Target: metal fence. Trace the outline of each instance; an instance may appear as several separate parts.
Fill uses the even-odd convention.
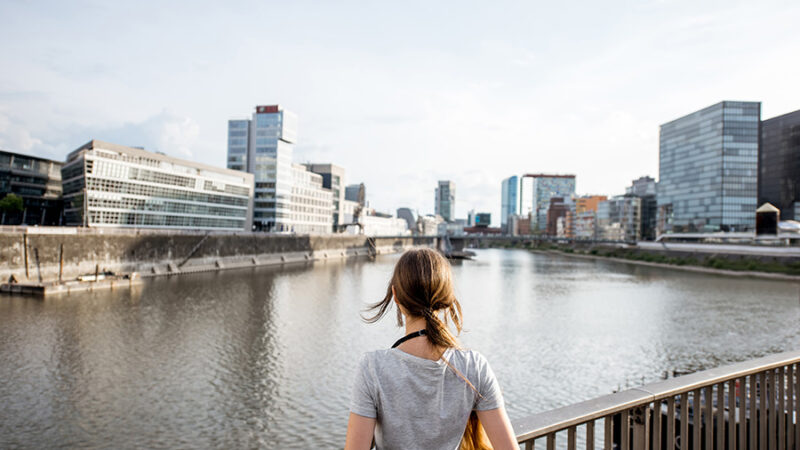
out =
[[[514,427],[518,441],[525,449],[544,448],[596,448],[625,450],[634,449],[672,450],[677,449],[707,450],[718,449],[751,449],[788,450],[800,448],[800,351],[792,351],[683,376],[600,397],[535,415],[515,422]]]

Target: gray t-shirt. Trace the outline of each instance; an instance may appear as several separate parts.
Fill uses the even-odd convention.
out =
[[[360,360],[353,391],[350,411],[363,417],[376,418],[375,440],[377,449],[458,449],[467,421],[472,410],[490,410],[503,406],[503,399],[498,382],[486,359],[476,351],[449,349],[442,356],[472,383],[480,396],[442,360],[434,361],[414,356],[396,348],[365,353]]]

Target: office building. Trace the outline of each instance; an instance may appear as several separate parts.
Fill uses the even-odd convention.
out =
[[[508,216],[519,214],[519,179],[516,175],[505,179],[501,182],[501,228],[506,232],[508,232]]]
[[[481,227],[489,227],[491,224],[491,213],[478,213],[474,216],[476,221],[470,226]]]
[[[292,183],[294,178],[292,160],[294,145],[297,139],[297,116],[277,105],[256,106],[251,119],[228,120],[228,169],[242,170],[254,175],[255,185],[253,216],[254,229],[268,231],[291,231],[292,227],[291,214]]]
[[[754,226],[758,183],[757,179],[760,114],[760,102],[723,101],[660,126],[659,179],[657,186],[658,227],[660,232],[700,232],[753,230]]]
[[[800,110],[761,122],[761,142],[759,154],[758,205],[770,203],[780,210],[780,220],[800,220]]]
[[[290,223],[288,231],[300,234],[323,234],[332,232],[333,222],[333,194],[331,190],[323,187],[323,175],[309,171],[307,167],[301,164],[292,164],[292,182],[290,203]]]
[[[598,205],[597,220],[597,237],[601,239],[619,241],[634,242],[640,240],[641,234],[641,199],[633,196],[616,196],[606,201],[602,202]]]
[[[435,214],[440,215],[445,221],[449,222],[455,220],[455,183],[451,181],[439,181],[435,193]]]
[[[655,240],[656,236],[657,215],[656,182],[652,177],[644,176],[633,180],[631,186],[626,188],[626,196],[634,196],[641,199],[641,240]]]
[[[322,176],[322,187],[331,190],[333,204],[332,209],[333,213],[332,218],[334,232],[340,223],[340,219],[343,215],[344,201],[346,198],[345,185],[344,187],[345,172],[344,168],[333,164],[304,164],[309,170]]]
[[[531,201],[534,202],[530,206],[533,221],[532,228],[541,232],[547,231],[547,213],[550,206],[550,199],[554,197],[571,198],[575,195],[576,181],[575,175],[525,174],[523,178],[532,178],[532,187]],[[526,214],[526,206],[522,205],[521,212]]]
[[[245,172],[214,167],[129,147],[93,140],[69,154],[62,170],[65,225],[100,227],[161,228],[198,230],[250,231],[252,215],[253,175]]]
[[[0,224],[19,225],[61,225],[63,208],[62,197],[61,168],[63,163],[42,158],[0,150],[0,200],[10,193],[22,198],[22,211],[0,211]]]

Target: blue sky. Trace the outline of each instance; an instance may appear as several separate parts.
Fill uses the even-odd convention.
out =
[[[405,205],[432,214],[436,180],[455,180],[457,216],[464,217],[469,209],[491,212],[498,223],[501,178],[520,173],[547,172],[576,174],[578,193],[619,194],[635,177],[658,174],[658,125],[721,100],[762,100],[762,119],[800,109],[800,2],[691,2],[687,1],[593,2],[244,2],[40,2],[0,1],[0,148],[58,159],[92,138],[145,148],[224,167],[227,119],[249,117],[255,105],[278,103],[298,114],[300,122],[295,161],[332,162],[347,168],[347,183],[365,182],[370,205],[386,212]]]

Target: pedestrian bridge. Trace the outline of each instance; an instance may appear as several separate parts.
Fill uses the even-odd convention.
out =
[[[538,414],[515,421],[513,425],[518,441],[525,449],[544,448],[590,449],[601,448],[606,450],[747,449],[792,450],[800,447],[800,351],[791,351],[670,379],[611,394]]]

